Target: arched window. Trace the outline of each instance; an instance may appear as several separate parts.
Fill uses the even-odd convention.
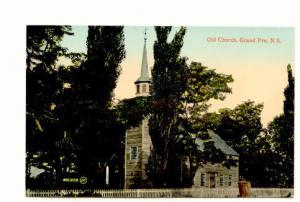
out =
[[[140,92],[140,85],[137,85],[137,94],[141,93]]]

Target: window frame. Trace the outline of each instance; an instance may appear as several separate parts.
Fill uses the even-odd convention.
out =
[[[219,183],[220,187],[224,187],[224,176],[225,175],[221,174],[219,176]]]
[[[228,186],[231,187],[232,185],[232,175],[228,175]]]
[[[200,173],[200,187],[205,187],[206,185],[206,173]]]
[[[138,157],[138,147],[136,146],[131,146],[130,149],[130,160],[135,161],[137,161]],[[134,159],[131,157],[133,157],[132,154],[133,148],[136,148],[136,154]]]

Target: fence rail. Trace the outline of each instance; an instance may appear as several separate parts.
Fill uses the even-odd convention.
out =
[[[229,197],[231,198],[238,197],[239,193],[238,188],[212,188],[214,189],[206,188],[186,188],[182,189],[135,189],[113,190],[90,189],[82,190],[32,190],[26,189],[26,197],[87,197],[91,196],[95,197],[118,198],[154,198],[167,197],[191,197],[214,198],[220,198]],[[293,197],[294,193],[293,189],[264,188],[263,188],[251,188],[252,197],[276,197]]]

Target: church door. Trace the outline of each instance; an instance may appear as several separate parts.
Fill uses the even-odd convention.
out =
[[[215,188],[216,186],[216,182],[215,175],[216,174],[212,173],[211,172],[209,180],[210,182],[209,187],[211,188]]]

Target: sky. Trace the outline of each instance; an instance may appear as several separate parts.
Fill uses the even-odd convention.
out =
[[[189,58],[188,62],[194,61],[199,62],[219,73],[230,74],[233,76],[234,82],[230,84],[233,93],[227,95],[225,101],[211,101],[212,106],[209,111],[215,111],[223,107],[233,108],[244,101],[250,100],[264,104],[264,108],[262,112],[262,122],[265,127],[275,116],[283,112],[283,104],[284,98],[283,91],[287,84],[287,73],[286,66],[290,63],[294,71],[294,28],[274,28],[252,27],[187,27],[187,31],[184,40],[181,55]],[[146,28],[147,34],[147,41],[148,65],[150,69],[153,65],[153,45],[156,38],[154,27],[144,27],[141,26],[137,27],[124,27],[126,57],[121,64],[122,70],[114,92],[117,99],[131,98],[135,96],[135,87],[134,83],[139,76],[141,69],[143,45],[144,45],[144,32]],[[73,52],[86,52],[86,48],[87,26],[73,26],[74,36],[66,36],[61,44]],[[174,26],[168,40],[171,40],[175,33],[180,28]],[[61,63],[66,62],[62,60]]]

